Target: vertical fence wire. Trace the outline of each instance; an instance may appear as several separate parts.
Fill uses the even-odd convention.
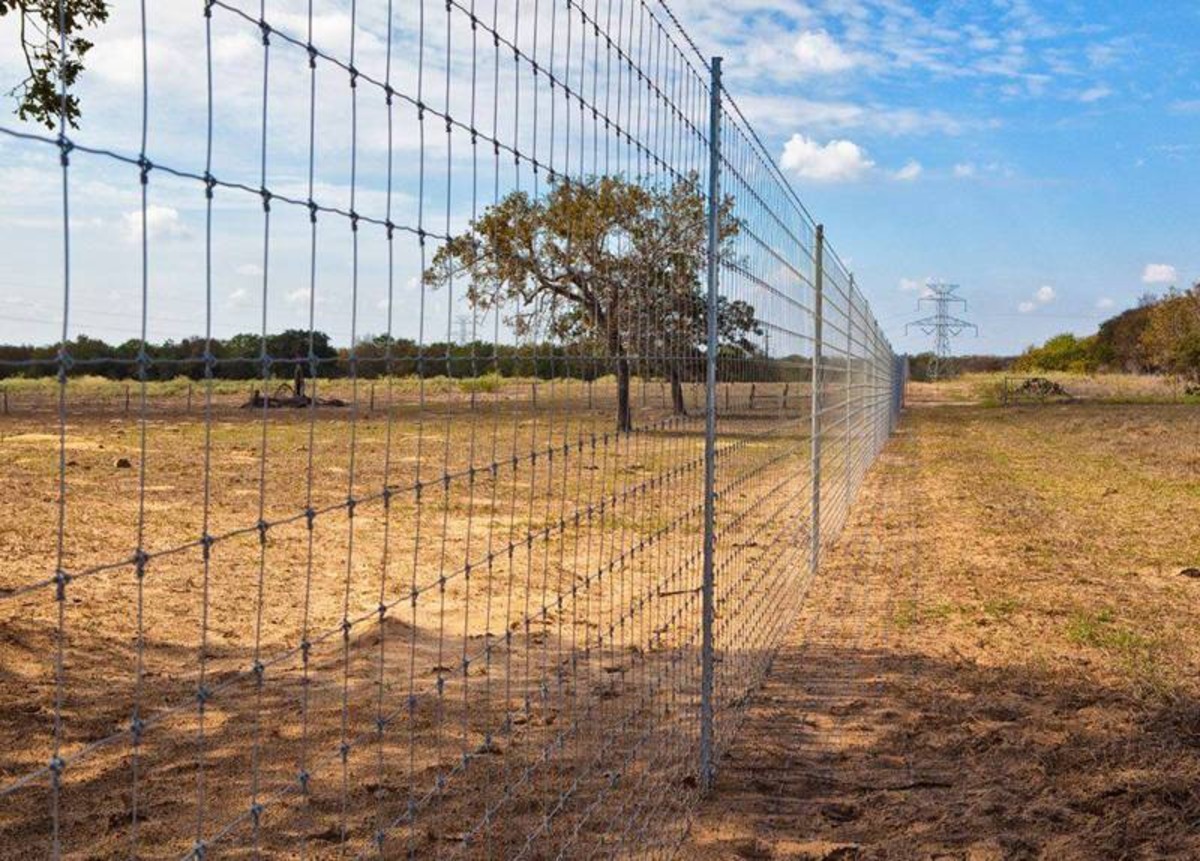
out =
[[[31,744],[2,754],[0,836],[25,854],[208,858],[246,853],[267,857],[576,858],[673,856],[808,588],[902,406],[904,374],[858,286],[679,19],[661,0],[352,0],[337,14],[320,1],[202,0],[195,24],[206,122],[197,163],[160,140],[153,64],[161,5],[140,4],[141,113],[124,149],[69,128],[65,87],[55,136],[0,124],[15,146],[54,157],[62,186],[62,334],[52,357],[4,361],[4,369],[57,376],[47,496],[55,502],[46,551],[17,560],[0,589],[0,629],[44,659],[26,688],[2,687],[5,732],[28,734]],[[72,274],[105,264],[95,251],[72,254],[68,200],[77,163],[138,188],[140,309],[136,351],[75,361],[88,320],[71,316]],[[169,355],[156,343],[157,309],[170,303],[174,247],[155,237],[156,201],[193,206],[204,226],[173,241],[196,250],[205,318],[191,354]],[[107,497],[71,469],[97,469],[128,432],[135,439],[133,483]],[[237,248],[254,248],[257,294],[243,319],[217,302]],[[137,411],[89,398],[80,370],[137,379]],[[203,386],[203,418],[191,417],[192,380]]]

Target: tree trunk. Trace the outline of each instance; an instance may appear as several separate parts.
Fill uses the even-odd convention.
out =
[[[618,409],[617,420],[617,432],[622,433],[632,432],[632,421],[630,391],[630,369],[628,360],[624,353],[620,335],[617,301],[615,293],[610,299],[607,317],[607,348],[611,359],[616,359]]]
[[[295,399],[301,399],[305,398],[305,370],[300,361],[297,361],[294,368],[293,391]]]
[[[684,396],[679,362],[673,361],[670,364],[670,378],[672,406],[674,415],[687,416],[687,411]]]
[[[623,354],[619,352],[617,361],[618,409],[617,427],[619,432],[632,432],[632,421],[630,391],[630,369],[628,360]]]

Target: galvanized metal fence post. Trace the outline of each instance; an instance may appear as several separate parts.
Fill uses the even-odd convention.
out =
[[[845,480],[846,484],[845,503],[847,518],[851,499],[855,465],[854,460],[854,425],[856,420],[853,400],[854,392],[854,364],[853,360],[854,346],[855,306],[855,279],[853,273],[849,277],[848,299],[847,303],[845,375],[845,424],[846,428],[845,451]]]
[[[811,428],[810,432],[811,464],[811,482],[810,571],[815,575],[820,563],[821,497],[821,434],[822,377],[821,373],[823,330],[824,237],[824,225],[817,225],[816,232],[815,269],[814,284],[814,322],[813,353],[811,373]]]
[[[716,495],[715,486],[716,398],[718,327],[718,267],[720,202],[720,185],[721,57],[713,57],[711,63],[709,146],[710,154],[708,193],[707,327],[705,413],[704,535],[703,542],[702,615],[700,741],[700,786],[705,791],[711,789],[715,772],[714,753],[714,653],[713,630],[715,608],[714,597],[715,511]]]

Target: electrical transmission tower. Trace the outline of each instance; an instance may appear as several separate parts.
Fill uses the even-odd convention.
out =
[[[468,344],[468,327],[471,322],[471,317],[465,314],[461,314],[456,317],[456,321],[458,326],[458,344]]]
[[[960,286],[931,281],[926,284],[926,292],[918,301],[918,309],[931,302],[935,309],[933,315],[908,323],[905,328],[906,334],[913,327],[917,327],[926,335],[932,335],[935,341],[934,358],[930,370],[930,379],[935,382],[939,379],[951,353],[951,340],[970,328],[978,336],[978,326],[952,315],[951,308],[960,304],[963,314],[968,309],[966,300],[955,295]]]

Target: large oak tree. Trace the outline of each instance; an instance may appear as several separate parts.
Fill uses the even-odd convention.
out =
[[[441,245],[423,278],[434,288],[453,281],[466,284],[467,298],[477,309],[509,312],[508,321],[520,335],[537,328],[567,342],[593,342],[613,366],[617,381],[617,426],[620,431],[632,430],[630,395],[631,359],[645,371],[670,376],[674,411],[684,413],[682,382],[688,364],[703,356],[707,316],[704,283],[707,261],[706,202],[694,177],[683,177],[664,187],[628,181],[617,175],[579,179],[557,178],[542,198],[516,190],[489,208],[462,233]],[[750,335],[761,334],[751,305],[722,298],[718,305],[718,326],[722,355],[753,355],[758,351]],[[732,214],[733,198],[724,198],[719,213],[719,245],[722,255],[731,255],[740,226]]]

